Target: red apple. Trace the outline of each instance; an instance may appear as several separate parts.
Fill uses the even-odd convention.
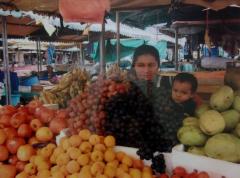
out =
[[[18,172],[22,172],[23,171],[25,166],[27,163],[28,162],[21,161],[17,161],[16,165],[15,166]]]
[[[39,129],[41,126],[42,128],[42,124],[40,120],[38,119],[33,119],[32,121],[31,119],[30,125],[31,129],[35,131]]]
[[[11,154],[16,154],[18,149],[20,146],[25,144],[25,140],[22,138],[18,137],[14,137],[14,138],[7,140],[6,145],[7,148]]]
[[[9,127],[7,127],[2,130],[4,130],[6,134],[8,139],[11,139],[17,136],[17,130],[15,128]]]
[[[0,145],[0,162],[3,161],[7,160],[9,155],[9,153],[6,147],[2,145]]]
[[[16,165],[18,161],[17,156],[15,155],[11,155],[8,160],[8,163],[12,165]]]
[[[6,127],[9,127],[10,125],[10,120],[12,116],[8,114],[9,115],[3,114],[5,115],[1,115],[0,120],[0,124],[1,124]]]
[[[210,177],[207,172],[201,171],[203,172],[199,172],[197,178],[210,178]]]
[[[20,127],[19,127],[17,132],[19,137],[25,137],[23,138],[27,137],[28,138],[32,136],[32,130],[30,126],[28,125],[30,124],[21,124]]]
[[[10,123],[12,127],[17,128],[22,124],[25,123],[26,119],[27,121],[27,115],[23,112],[19,112],[15,114],[11,117]]]

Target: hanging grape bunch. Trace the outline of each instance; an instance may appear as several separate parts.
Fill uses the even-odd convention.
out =
[[[138,148],[137,154],[139,155],[141,159],[152,160],[152,168],[159,172],[164,172],[164,166],[158,166],[163,165],[164,161],[162,154],[157,156],[153,153],[171,151],[172,147],[177,143],[176,134],[177,128],[181,126],[183,114],[181,106],[173,102],[171,98],[171,91],[164,89],[158,89],[153,95],[146,97],[138,86],[133,83],[132,82],[127,93],[118,94],[111,98],[104,106],[104,110],[106,114],[105,127],[106,133],[114,135],[116,138],[118,145],[134,147]]]
[[[98,80],[86,87],[84,91],[79,95],[75,98],[70,101],[67,109],[70,117],[68,121],[68,125],[70,130],[72,134],[79,132],[82,129],[88,129],[98,134],[103,134],[104,132],[103,125],[105,121],[106,114],[103,107],[105,102],[110,98],[119,93],[125,93],[127,90],[127,83],[119,82],[114,81],[109,79],[104,80],[99,78]]]

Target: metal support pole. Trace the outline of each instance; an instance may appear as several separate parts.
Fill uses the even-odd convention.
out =
[[[117,46],[116,50],[117,58],[117,63],[119,67],[120,63],[120,20],[119,13],[121,12],[116,11],[116,24],[117,28],[116,26],[117,30],[116,39],[117,39],[117,43],[116,48]]]
[[[2,32],[3,48],[3,52],[4,68],[4,76],[6,77],[4,77],[6,89],[6,104],[9,105],[11,104],[11,82],[10,78],[9,61],[8,51],[7,34],[7,20],[5,16],[2,16]]]
[[[39,41],[38,43],[39,39],[37,39],[36,44],[37,60],[37,64],[38,74],[40,71],[40,61],[39,48]]]
[[[38,38],[38,44],[39,48],[38,53],[40,61],[40,71],[42,71],[43,60],[41,56],[41,45],[40,38]],[[46,60],[47,60],[47,59],[46,58]]]
[[[105,40],[104,36],[105,32],[105,22],[103,22],[102,25],[102,29],[100,39],[100,74],[103,75],[105,74],[105,59],[104,61],[105,55]]]
[[[176,28],[175,31],[175,69],[177,72],[179,68],[178,53],[178,28]]]
[[[84,45],[80,44],[80,53],[81,61],[81,65],[84,66],[85,64],[84,57],[84,53],[83,46]]]

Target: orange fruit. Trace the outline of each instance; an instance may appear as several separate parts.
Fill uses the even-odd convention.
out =
[[[57,165],[62,166],[62,165],[66,165],[70,160],[70,158],[67,153],[62,153],[57,157],[56,161]]]
[[[125,155],[122,160],[122,163],[128,166],[129,167],[131,167],[133,165],[133,161],[132,158],[127,155]]]
[[[101,151],[95,150],[97,151],[93,151],[91,154],[91,160],[95,162],[99,162],[103,160],[104,156],[104,155]]]
[[[67,153],[71,159],[76,160],[77,160],[77,159],[81,154],[81,152],[78,148],[74,147],[70,147],[67,151]]]
[[[36,138],[40,141],[44,142],[51,141],[53,137],[53,134],[51,130],[49,129],[51,128],[45,127],[39,127],[41,128],[37,129],[36,134]]]
[[[86,142],[82,142],[79,148],[80,148],[80,150],[84,153],[90,153],[92,150],[92,145],[88,142],[84,141]]]
[[[84,129],[79,132],[79,136],[80,136],[82,140],[86,141],[89,140],[90,136],[91,136],[91,132],[87,129]]]
[[[116,157],[118,161],[122,161],[123,157],[127,154],[123,153],[125,152],[119,151],[116,153]]]
[[[95,134],[94,134],[90,136],[89,139],[89,143],[93,145],[99,144],[100,142],[101,141],[99,136]]]
[[[77,162],[80,164],[78,165],[85,166],[89,163],[90,159],[88,154],[82,154],[78,157]]]
[[[79,172],[80,168],[80,166],[77,161],[73,160],[69,162],[68,163],[66,166],[66,170],[67,168],[68,173],[73,174]]]
[[[111,149],[107,149],[104,154],[104,159],[106,162],[110,162],[114,160],[116,155],[115,156],[115,152]]]
[[[81,135],[73,135],[69,138],[69,142],[71,146],[75,147],[79,147],[82,141],[81,137],[79,136]]]
[[[102,174],[104,172],[105,164],[102,162],[94,162],[96,163],[92,163],[94,164],[92,165],[90,170],[92,175],[96,176],[97,175]]]
[[[104,144],[108,147],[114,147],[116,145],[116,141],[114,137],[110,135],[108,137],[107,135],[104,139]]]

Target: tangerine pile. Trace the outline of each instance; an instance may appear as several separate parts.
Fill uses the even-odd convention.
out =
[[[71,137],[65,137],[60,140],[60,144],[57,146],[51,143],[45,147],[38,150],[36,155],[31,158],[29,163],[25,166],[24,170],[16,176],[16,178],[35,177],[40,178],[44,178],[48,177],[53,178],[140,178],[155,178],[150,167],[144,165],[141,160],[135,159],[120,151],[118,152],[113,149],[116,143],[114,136],[107,136],[105,137],[94,134],[92,134],[89,130],[85,129],[79,132],[79,134],[70,136]]]

